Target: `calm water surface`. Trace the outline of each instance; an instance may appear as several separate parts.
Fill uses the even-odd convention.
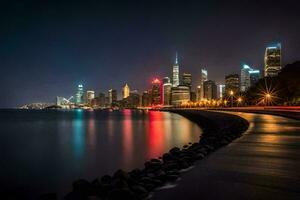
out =
[[[120,168],[127,170],[143,166],[144,161],[150,158],[157,157],[175,146],[181,146],[189,142],[198,141],[201,130],[197,125],[176,114],[164,112],[130,110],[116,111],[101,111],[91,112],[78,110],[72,111],[38,111],[16,110],[0,110],[0,146],[1,158],[0,162],[1,190],[7,191],[12,189],[35,195],[47,192],[56,192],[61,196],[71,190],[71,184],[75,179],[82,178],[90,180],[105,174],[111,174]]]

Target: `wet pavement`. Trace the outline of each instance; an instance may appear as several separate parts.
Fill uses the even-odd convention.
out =
[[[198,162],[193,169],[185,173],[180,180],[177,187],[165,190],[161,190],[154,193],[153,199],[244,199],[268,199],[272,200],[277,199],[300,199],[300,121],[298,121],[278,116],[248,113],[237,113],[233,113],[248,120],[250,124],[249,128],[242,137],[236,140],[229,145],[215,152],[203,160]]]

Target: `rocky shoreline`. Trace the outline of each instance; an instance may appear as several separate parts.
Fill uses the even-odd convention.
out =
[[[186,144],[182,148],[174,147],[169,152],[164,154],[159,158],[154,158],[145,162],[143,169],[135,169],[129,172],[118,170],[112,175],[105,175],[90,182],[82,179],[73,182],[73,191],[67,194],[64,198],[66,200],[96,200],[100,199],[115,200],[119,199],[132,200],[148,199],[151,198],[151,193],[157,189],[170,183],[174,183],[180,176],[182,171],[192,166],[197,161],[202,159],[217,149],[228,144],[235,139],[241,136],[243,132],[250,126],[246,120],[238,116],[222,113],[204,111],[186,110],[167,110],[165,111],[176,113],[181,115],[196,123],[202,128],[203,132],[200,138],[199,142]],[[43,194],[40,199],[47,200],[52,200],[57,199],[56,194]]]

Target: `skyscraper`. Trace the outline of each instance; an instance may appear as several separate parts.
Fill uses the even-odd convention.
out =
[[[252,70],[249,65],[245,64],[243,64],[241,69],[240,84],[240,88],[241,92],[245,92],[250,86],[250,75],[249,71]]]
[[[201,85],[198,85],[196,89],[196,101],[201,101],[201,92],[202,88]]]
[[[109,90],[108,91],[108,104],[111,105],[115,103],[116,103],[117,99],[117,91],[115,89],[111,89]]]
[[[149,106],[151,103],[151,97],[148,91],[144,91],[142,95],[142,106],[145,107]]]
[[[92,101],[95,97],[95,92],[91,90],[87,90],[86,93],[86,104],[87,102],[90,106],[92,102]]]
[[[226,76],[225,77],[225,95],[229,96],[230,95],[230,91],[231,91],[235,94],[239,93],[240,89],[240,79],[238,74],[230,74]]]
[[[172,105],[176,106],[180,106],[181,104],[188,103],[190,100],[190,91],[189,87],[183,85],[179,85],[176,87],[172,87],[171,95],[171,99]]]
[[[78,104],[82,104],[83,102],[83,85],[81,84],[79,84],[77,88],[77,91],[75,97],[75,103]]]
[[[151,97],[152,103],[150,104],[155,105],[160,105],[161,103],[161,82],[160,80],[156,78],[156,79],[153,80],[152,83]]]
[[[201,84],[197,86],[197,90],[200,89],[197,93],[200,93],[198,94],[199,96],[197,97],[198,101],[203,99],[204,97],[204,82],[208,80],[208,73],[206,69],[201,69],[200,83]]]
[[[261,77],[260,72],[259,70],[251,70],[253,71],[249,71],[250,77],[250,86],[252,86],[256,84]]]
[[[261,71],[252,69],[249,65],[245,64],[243,64],[241,70],[240,84],[240,88],[241,92],[244,92],[254,84],[257,82],[260,76],[260,72]]]
[[[173,87],[177,87],[179,84],[179,68],[178,59],[178,55],[176,51],[176,55],[175,64],[173,66],[173,80],[172,78],[173,83]]]
[[[163,100],[163,104],[166,105],[170,105],[171,103],[171,94],[172,84],[169,82],[167,82],[163,84],[163,96],[162,94]]]
[[[184,85],[190,88],[191,90],[192,82],[192,75],[189,73],[183,73],[182,78],[182,85]]]
[[[268,76],[272,77],[273,76],[277,76],[281,69],[281,45],[279,42],[278,44],[269,46],[266,48],[265,53],[264,61],[265,65],[265,77]]]
[[[223,98],[225,91],[225,85],[224,84],[219,84],[218,87],[217,91],[218,89],[217,96],[219,98]]]
[[[127,98],[130,94],[130,89],[127,83],[126,83],[122,90],[122,95],[123,99]]]
[[[207,80],[209,81],[205,81],[203,84],[204,88],[203,92],[204,90],[204,98],[207,99],[211,100],[212,99],[216,99],[217,97],[217,87],[214,81],[210,80]]]

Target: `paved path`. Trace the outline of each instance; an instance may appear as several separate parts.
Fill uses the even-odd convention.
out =
[[[198,162],[194,168],[183,175],[177,187],[159,191],[154,194],[153,199],[159,199],[163,200],[174,199],[210,199],[231,199],[252,200],[266,199],[270,200],[283,199],[300,199],[300,121],[298,121],[277,116],[247,113],[233,113],[245,118],[251,123],[245,135],[235,141],[229,145],[213,153],[205,159]]]

